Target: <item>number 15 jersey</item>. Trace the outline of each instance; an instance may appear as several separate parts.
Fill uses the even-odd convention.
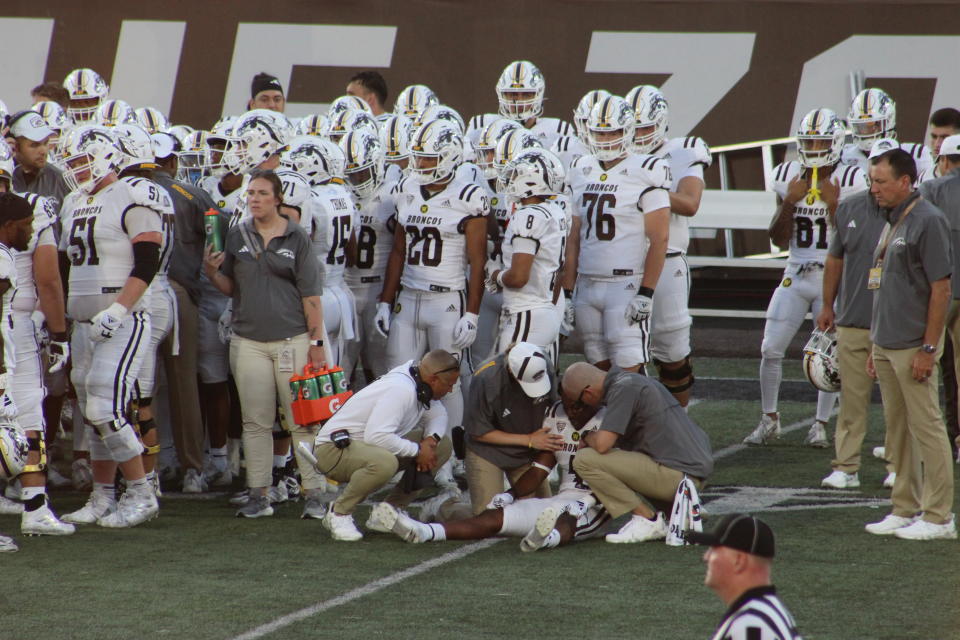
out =
[[[474,182],[454,177],[443,190],[429,197],[426,189],[408,178],[401,179],[396,188],[397,222],[405,232],[406,254],[401,281],[402,287],[424,291],[463,291],[466,287],[466,275],[468,259],[466,247],[465,226],[470,219],[487,216],[489,204],[485,189]]]

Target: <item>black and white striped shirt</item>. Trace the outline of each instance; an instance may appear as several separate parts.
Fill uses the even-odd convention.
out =
[[[711,640],[802,640],[793,617],[777,596],[774,586],[764,586],[748,590],[732,603]]]

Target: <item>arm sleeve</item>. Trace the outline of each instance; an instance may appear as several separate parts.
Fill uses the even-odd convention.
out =
[[[447,434],[447,429],[448,415],[445,408],[441,402],[437,401],[432,401],[429,409],[424,415],[423,419],[425,423],[424,430],[424,438],[435,435],[439,438],[444,438]]]
[[[377,399],[374,408],[370,413],[364,431],[364,442],[368,444],[381,447],[400,457],[411,457],[416,456],[419,450],[418,444],[405,439],[400,434],[401,427],[399,419],[411,411],[417,411],[416,400],[405,396],[400,389],[390,388]]]
[[[918,253],[928,282],[935,282],[951,275],[952,271],[952,258],[950,242],[951,237],[948,223],[943,215],[931,216],[922,235]]]
[[[322,295],[323,291],[319,265],[308,235],[301,229],[297,229],[297,235],[299,240],[297,252],[296,271],[297,288],[303,298]]]
[[[843,258],[845,253],[843,243],[843,236],[850,212],[850,207],[842,203],[838,207],[835,216],[835,220],[836,230],[829,242],[828,251],[828,255],[837,258]]]
[[[609,388],[604,399],[606,409],[599,429],[613,432],[621,435],[625,433],[630,423],[633,411],[633,402],[622,387],[615,382]]]
[[[489,401],[487,387],[492,381],[488,379],[489,375],[481,377],[475,377],[470,386],[464,413],[464,429],[472,436],[478,437],[499,428],[495,420],[493,403]]]

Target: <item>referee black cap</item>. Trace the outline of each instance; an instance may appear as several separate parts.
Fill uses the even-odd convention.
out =
[[[756,517],[746,514],[728,514],[721,519],[711,532],[696,532],[690,531],[685,534],[685,540],[690,543],[711,546],[723,546],[731,548],[764,558],[773,558],[775,554],[775,546],[774,535],[769,525]]]

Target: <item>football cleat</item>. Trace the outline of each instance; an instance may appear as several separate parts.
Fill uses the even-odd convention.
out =
[[[743,440],[743,444],[754,445],[763,445],[771,441],[780,437],[781,429],[779,417],[772,418],[766,414],[763,414],[760,422],[753,432]]]
[[[75,526],[69,523],[61,522],[51,510],[49,506],[46,504],[39,509],[30,512],[24,511],[21,518],[21,532],[26,535],[30,536],[53,535],[69,535],[75,533]]]
[[[540,513],[533,528],[521,541],[520,548],[522,552],[532,552],[541,549],[548,536],[555,528],[558,519],[564,512],[563,508],[556,506],[549,506]]]
[[[152,487],[148,487],[146,492],[136,492],[128,489],[121,497],[115,511],[100,518],[96,524],[106,528],[128,528],[136,526],[157,517],[159,513],[159,507],[157,499],[153,492]]]
[[[91,524],[96,523],[99,519],[112,513],[116,508],[116,502],[109,497],[96,491],[91,493],[85,505],[79,510],[66,514],[61,518],[64,522],[76,524]]]

